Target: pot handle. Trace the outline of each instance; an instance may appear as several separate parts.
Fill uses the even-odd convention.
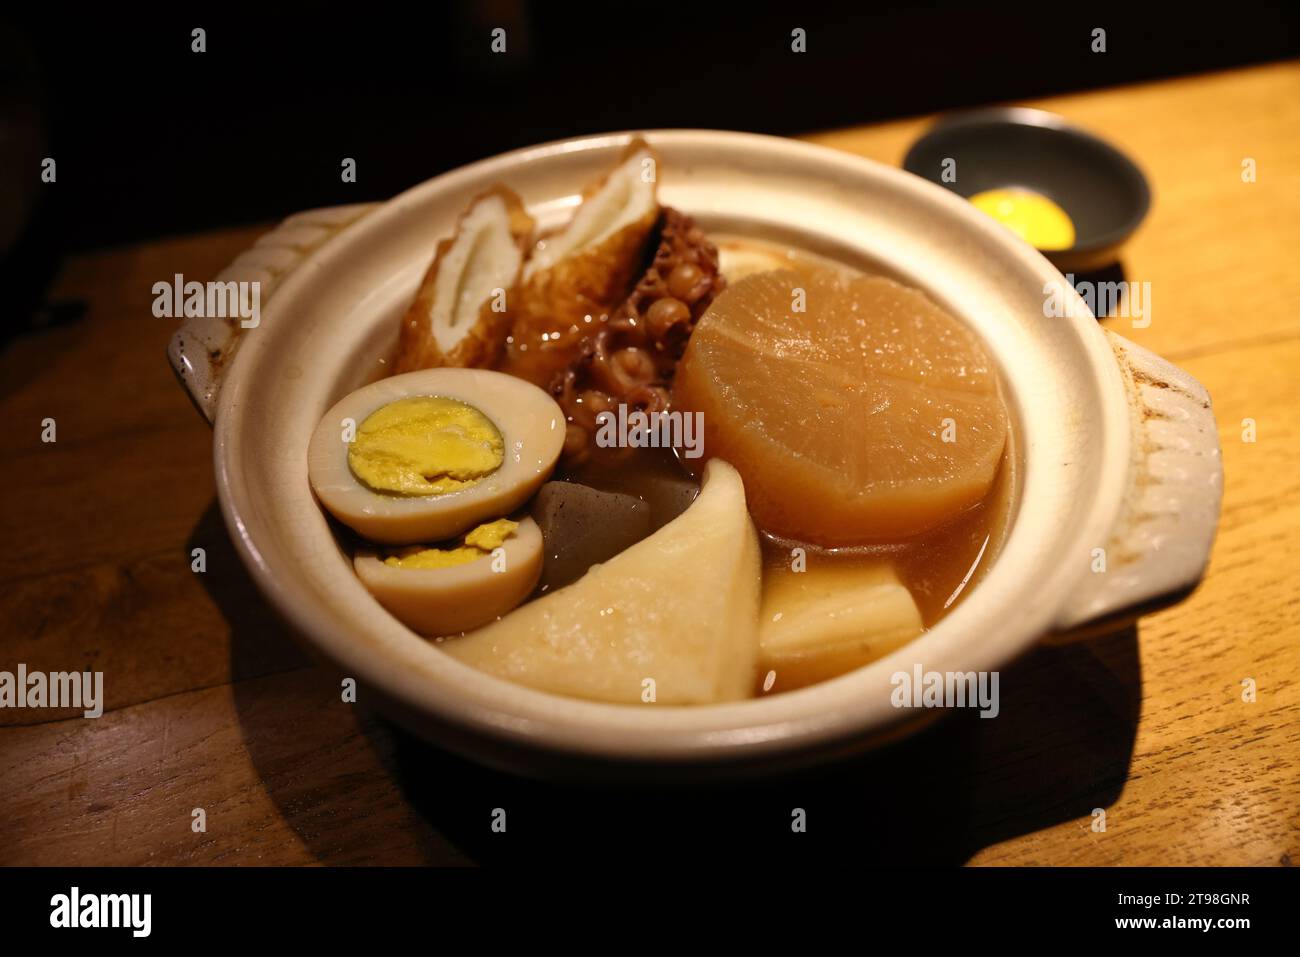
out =
[[[1089,569],[1060,613],[1050,642],[1075,641],[1126,624],[1144,613],[1179,601],[1198,584],[1208,561],[1219,515],[1223,477],[1220,446],[1209,393],[1195,378],[1150,351],[1107,331],[1128,394],[1133,441],[1126,496],[1116,523],[1105,545],[1088,550]]]
[[[315,209],[290,216],[269,232],[257,239],[253,246],[239,255],[215,279],[219,282],[259,282],[259,305],[264,307],[280,283],[313,252],[338,233],[376,207],[375,202]],[[238,317],[185,317],[168,345],[168,359],[179,380],[190,396],[195,406],[210,425],[213,421],[223,374],[245,336],[256,333],[256,327],[244,329]]]

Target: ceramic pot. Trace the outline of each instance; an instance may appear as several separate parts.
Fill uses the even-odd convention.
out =
[[[802,690],[732,704],[683,708],[611,705],[553,696],[492,677],[457,662],[392,618],[363,588],[307,483],[307,443],[321,416],[336,400],[371,377],[440,239],[471,196],[501,181],[518,191],[543,229],[559,224],[573,211],[581,186],[613,165],[633,134],[611,134],[551,143],[506,154],[439,176],[382,204],[323,210],[293,217],[260,241],[219,278],[262,281],[260,325],[253,329],[220,319],[189,319],[176,335],[169,357],[197,406],[214,424],[214,461],[222,512],[240,554],[266,596],[317,653],[359,682],[362,699],[431,740],[488,763],[526,772],[587,776],[670,768],[717,773],[800,764],[873,745],[917,726],[930,713],[893,706],[891,676],[900,671],[995,672],[1038,643],[1109,627],[1188,593],[1204,572],[1217,521],[1223,473],[1207,391],[1186,373],[1097,325],[1084,303],[1043,256],[952,193],[910,174],[837,151],[784,139],[717,131],[663,131],[644,134],[660,154],[660,200],[695,216],[704,229],[773,240],[888,274],[922,289],[978,332],[999,365],[1015,437],[1018,477],[1012,523],[1001,553],[983,580],[956,609],[916,641],[857,671]],[[1049,292],[1066,297],[1066,316],[1046,315]]]

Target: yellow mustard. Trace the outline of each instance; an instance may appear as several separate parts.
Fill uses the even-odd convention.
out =
[[[449,548],[415,546],[400,550],[384,559],[386,565],[407,569],[440,569],[465,564],[490,555],[494,549],[503,545],[505,541],[518,527],[518,523],[507,519],[499,519],[479,526],[467,533],[459,543]]]
[[[348,450],[348,465],[357,479],[374,491],[407,496],[437,495],[457,491],[474,484],[498,469],[504,461],[504,442],[498,429],[480,410],[457,400],[432,395],[399,399],[376,410],[361,423]]]
[[[978,208],[1015,232],[1024,240],[1040,250],[1063,250],[1074,246],[1076,236],[1074,226],[1068,214],[1057,204],[1047,197],[1033,191],[1021,188],[1001,188],[982,192],[970,197],[970,201]]]

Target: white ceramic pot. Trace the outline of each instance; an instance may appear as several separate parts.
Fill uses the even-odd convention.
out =
[[[618,706],[552,696],[488,676],[451,659],[387,614],[362,587],[307,484],[307,443],[320,417],[334,401],[364,381],[387,346],[434,250],[470,197],[498,181],[516,188],[544,229],[566,218],[583,184],[612,165],[632,134],[612,134],[552,143],[503,155],[442,175],[380,205],[343,207],[294,216],[244,255],[220,278],[263,281],[261,325],[243,331],[222,320],[188,320],[172,342],[171,360],[199,408],[214,422],[214,458],[221,506],[232,537],[260,588],[314,650],[358,680],[363,698],[430,739],[489,763],[529,772],[586,774],[674,766],[714,772],[807,762],[874,744],[916,725],[923,714],[891,705],[891,675],[898,671],[997,671],[1038,642],[1085,634],[1186,594],[1203,574],[1218,517],[1222,469],[1209,396],[1193,378],[1132,343],[1102,331],[1069,287],[1073,316],[1045,316],[1045,289],[1064,280],[1045,258],[955,195],[909,174],[843,153],[784,139],[715,131],[664,131],[645,135],[661,154],[661,199],[695,216],[706,229],[782,241],[895,276],[924,290],[977,330],[1000,365],[1015,433],[1020,478],[1012,527],[1000,556],[974,592],[931,631],[883,659],[832,681],[772,697],[708,707]],[[1095,572],[1097,549],[1106,549],[1106,572]]]

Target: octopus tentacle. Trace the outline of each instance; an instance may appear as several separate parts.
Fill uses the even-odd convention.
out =
[[[718,268],[718,251],[689,216],[666,206],[660,221],[658,243],[648,268],[635,284],[630,295],[589,338],[576,362],[557,376],[551,390],[567,416],[572,431],[566,438],[564,456],[571,463],[588,458],[595,446],[596,418],[600,411],[613,411],[621,403],[648,413],[668,411],[672,377],[696,323],[726,283]]]

